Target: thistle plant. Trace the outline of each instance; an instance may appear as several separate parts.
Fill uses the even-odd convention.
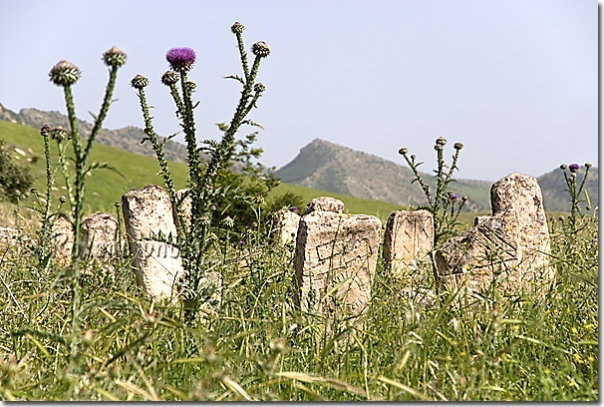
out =
[[[591,210],[591,204],[587,190],[584,187],[592,164],[588,162],[585,165],[585,174],[580,184],[577,183],[577,173],[579,169],[579,165],[575,163],[569,165],[561,164],[560,167],[563,173],[567,187],[566,191],[569,193],[571,201],[571,212],[568,220],[571,234],[576,234],[579,226],[578,221],[586,215],[581,211],[580,204],[585,202],[587,211]],[[581,197],[582,192],[585,198]],[[566,172],[568,167],[569,173]]]
[[[49,74],[50,79],[54,84],[63,88],[70,127],[70,134],[60,128],[53,129],[50,135],[59,144],[59,162],[67,185],[70,208],[70,213],[68,217],[72,225],[74,234],[72,252],[71,285],[71,303],[72,335],[70,343],[70,356],[73,361],[77,350],[76,345],[79,328],[79,320],[81,289],[79,280],[81,227],[83,218],[84,198],[86,176],[89,172],[101,168],[110,168],[105,164],[89,162],[90,154],[97,135],[108,112],[116,82],[118,69],[126,63],[126,54],[114,46],[103,54],[103,61],[109,68],[109,79],[99,114],[94,117],[95,121],[88,139],[84,142],[79,134],[72,91],[72,87],[80,78],[80,70],[73,64],[64,60],[58,62],[51,70]],[[70,137],[74,155],[75,172],[72,178],[68,176],[64,157],[63,143]],[[48,209],[50,205],[50,191],[47,191],[47,199],[45,217],[49,214]],[[48,169],[49,158],[47,153],[47,176],[51,175]],[[48,222],[45,218],[44,224],[48,229]],[[45,137],[46,143],[48,138],[48,133]],[[44,147],[48,149],[47,142]]]
[[[434,148],[437,153],[437,169],[434,171],[435,175],[436,187],[435,192],[431,190],[427,182],[423,179],[418,170],[419,166],[424,162],[416,162],[416,155],[408,155],[408,149],[402,148],[398,151],[405,159],[413,172],[415,177],[412,182],[418,182],[421,187],[429,204],[419,207],[419,209],[426,209],[432,214],[434,221],[435,247],[437,247],[443,242],[454,235],[454,229],[457,224],[457,218],[467,199],[465,195],[461,199],[452,191],[447,189],[450,183],[456,181],[452,178],[454,170],[459,170],[457,164],[460,152],[463,147],[462,143],[458,142],[454,144],[455,153],[452,157],[452,162],[450,167],[445,164],[443,149],[447,142],[443,137],[439,137],[435,142]]]
[[[188,164],[189,172],[187,193],[177,194],[163,150],[163,144],[154,130],[144,89],[149,83],[148,79],[140,75],[134,77],[130,84],[137,90],[145,125],[146,140],[151,143],[156,154],[169,196],[176,208],[177,218],[177,237],[167,237],[166,242],[172,244],[180,250],[185,277],[182,283],[182,296],[187,321],[191,322],[195,319],[200,305],[208,300],[208,282],[204,277],[211,261],[206,257],[210,247],[209,230],[212,220],[213,201],[225,192],[223,188],[217,188],[215,184],[220,170],[226,167],[235,156],[238,143],[234,137],[242,125],[262,127],[246,118],[265,90],[265,85],[259,82],[255,82],[262,59],[270,55],[270,48],[263,42],[253,43],[252,50],[254,58],[250,69],[242,35],[245,26],[237,22],[231,26],[232,33],[236,36],[244,76],[230,75],[225,78],[237,80],[243,87],[235,112],[229,124],[218,127],[224,132],[220,141],[204,140],[202,148],[197,145],[194,111],[198,104],[192,100],[196,85],[187,77],[196,62],[196,54],[192,48],[172,48],[165,55],[171,69],[162,75],[161,82],[168,87],[177,109],[176,116],[180,120],[188,153]],[[188,196],[191,200],[190,222],[186,220],[181,204]],[[200,151],[210,155],[207,164],[200,158]],[[168,140],[177,134],[173,134],[164,140]]]

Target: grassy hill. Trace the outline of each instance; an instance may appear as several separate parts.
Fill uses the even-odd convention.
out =
[[[120,173],[108,170],[98,170],[92,173],[87,181],[85,207],[85,212],[89,214],[99,211],[115,214],[114,204],[121,201],[121,196],[131,188],[140,188],[150,184],[164,185],[162,176],[158,175],[159,166],[155,158],[135,154],[116,148],[96,143],[92,151],[91,160],[97,162],[106,162]],[[14,152],[13,156],[17,162],[30,168],[35,180],[33,187],[41,191],[45,191],[46,180],[43,138],[39,135],[39,131],[31,127],[0,120],[0,139],[5,140]],[[391,212],[403,208],[400,205],[351,197],[321,190],[286,184],[282,184],[272,191],[272,196],[290,191],[301,196],[307,201],[318,196],[332,196],[343,201],[348,212],[375,215],[385,221]],[[169,163],[177,189],[185,187],[188,168],[185,164],[176,162]],[[53,191],[53,197],[58,198],[66,193],[62,176],[57,174],[56,190]],[[56,158],[56,146],[53,142],[53,158]],[[21,153],[17,152],[15,148],[19,149]]]

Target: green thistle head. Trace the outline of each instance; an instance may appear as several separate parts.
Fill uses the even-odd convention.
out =
[[[244,31],[245,27],[240,23],[239,22],[235,22],[231,27],[231,29],[232,33],[236,34],[240,34]]]
[[[196,87],[196,85],[195,83],[191,81],[187,81],[185,84],[190,91],[191,92],[195,91]]]
[[[57,126],[57,127],[50,129],[49,135],[50,134],[50,139],[57,141],[62,141],[67,140],[71,138],[70,134],[61,126]]]
[[[403,155],[407,154],[408,150],[407,148],[403,148],[399,149],[398,153],[401,155]]]
[[[254,90],[256,93],[260,93],[264,92],[266,88],[264,84],[260,82],[259,82],[254,85]]]
[[[119,67],[125,64],[127,58],[126,54],[115,46],[114,46],[103,54],[103,59],[106,65],[112,67]]]
[[[162,75],[161,80],[164,85],[169,86],[173,85],[177,83],[178,83],[179,77],[177,73],[173,71],[167,71]]]
[[[438,145],[442,147],[443,146],[447,143],[446,139],[442,137],[440,137],[435,141],[436,145]]]
[[[145,77],[141,75],[136,75],[131,81],[131,86],[135,88],[136,89],[142,89],[147,86],[149,85],[149,80]]]
[[[257,42],[252,45],[252,50],[253,54],[259,57],[264,58],[269,56],[270,54],[270,49],[265,43],[265,42],[260,41],[262,42]]]
[[[454,144],[454,149],[459,150],[461,150],[463,148],[463,144],[459,142],[458,142]]]
[[[52,68],[49,74],[50,79],[55,85],[60,86],[67,86],[71,85],[75,83],[79,80],[80,76],[80,72],[78,68],[74,65],[64,60],[61,60]]]

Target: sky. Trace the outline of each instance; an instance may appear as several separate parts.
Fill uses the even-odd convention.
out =
[[[103,52],[116,45],[128,55],[127,64],[119,71],[115,98],[103,127],[115,129],[127,126],[144,127],[136,92],[129,83],[137,73],[148,77],[151,83],[146,89],[157,133],[165,136],[179,131],[174,104],[160,77],[169,68],[164,56],[171,47],[193,47],[198,60],[188,77],[197,84],[196,128],[198,140],[221,137],[215,123],[230,121],[241,91],[240,83],[223,77],[242,73],[235,36],[229,30],[236,20],[246,26],[243,36],[247,51],[256,41],[264,41],[271,49],[270,57],[263,59],[257,79],[265,84],[267,89],[248,118],[263,125],[255,145],[265,150],[260,160],[264,165],[280,168],[293,160],[301,148],[317,138],[371,154],[407,166],[398,150],[403,146],[425,163],[419,170],[430,172],[435,166],[434,140],[441,136],[448,140],[445,152],[449,161],[455,141],[464,143],[456,177],[495,181],[515,171],[536,177],[557,168],[561,163],[598,164],[598,4],[596,0],[328,0],[285,1],[281,0],[162,1],[146,0],[0,0],[0,104],[16,112],[25,107],[66,112],[62,89],[49,82],[48,71],[61,59],[74,63],[83,74],[73,88],[77,117],[92,122],[89,112],[98,113],[109,74],[101,59]],[[238,134],[240,138],[258,129],[243,127]]]

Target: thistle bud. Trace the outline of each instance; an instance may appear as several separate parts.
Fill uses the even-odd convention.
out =
[[[560,169],[565,170],[567,167],[567,165],[565,164],[561,164],[560,167]]]
[[[61,196],[59,199],[60,203],[64,203],[66,202],[66,198],[65,196]]]
[[[233,228],[234,226],[234,222],[233,220],[229,215],[222,220],[222,225],[227,228]]]
[[[40,130],[40,134],[44,137],[47,137],[49,134],[51,129],[49,125],[48,124],[44,124],[41,128]]]
[[[164,85],[169,86],[170,86],[177,83],[179,79],[178,75],[176,72],[172,71],[167,71],[162,75],[161,80]]]
[[[195,83],[191,81],[187,81],[186,83],[185,81],[185,85],[189,90],[189,91],[193,92],[196,88],[196,84]]]
[[[145,77],[141,75],[136,75],[131,81],[131,86],[139,90],[144,88],[149,85],[149,80]]]
[[[585,165],[586,168],[588,169],[592,167],[592,164],[590,162],[586,162]]]
[[[410,157],[412,161],[415,161],[416,157],[416,156],[412,154]]]
[[[193,49],[185,47],[180,48],[173,48],[168,51],[166,55],[166,59],[174,70],[179,71],[189,71],[192,67],[196,59],[196,55]]]
[[[254,90],[256,93],[260,93],[265,91],[266,88],[264,84],[260,82],[259,82],[254,85]]]
[[[50,138],[56,141],[63,141],[71,138],[67,131],[61,126],[57,126],[57,127],[51,129],[50,132]]]
[[[126,54],[115,46],[104,53],[103,56],[104,63],[108,66],[113,67],[119,67],[125,64],[127,58]]]
[[[459,150],[461,150],[463,148],[463,144],[459,142],[458,142],[454,144],[454,149]]]
[[[442,137],[440,137],[435,141],[436,145],[443,146],[445,145],[447,141]]]
[[[60,86],[68,86],[73,84],[77,82],[80,77],[80,72],[78,68],[74,65],[64,60],[61,60],[52,68],[49,74],[50,79],[55,85]]]
[[[235,22],[231,27],[230,30],[231,28],[232,33],[236,34],[240,34],[244,31],[245,27],[240,23],[239,22]]]
[[[399,149],[398,153],[401,155],[406,155],[407,151],[408,151],[407,148],[403,148]]]
[[[262,42],[257,42],[252,45],[252,50],[253,54],[259,57],[264,58],[270,55],[270,49],[265,43],[265,42],[260,41]]]

